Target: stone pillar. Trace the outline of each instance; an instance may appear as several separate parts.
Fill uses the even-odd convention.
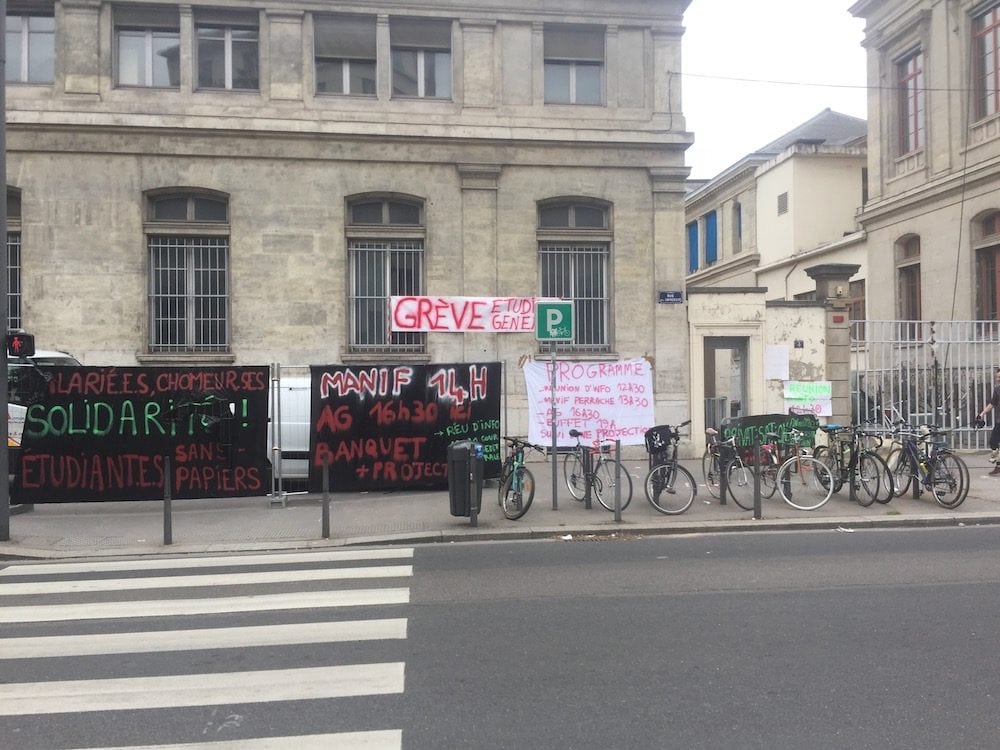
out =
[[[832,413],[830,419],[833,423],[850,424],[852,419],[850,376],[851,372],[850,357],[850,320],[848,304],[849,279],[861,269],[859,264],[828,263],[804,269],[807,275],[816,282],[816,299],[826,304],[826,328],[825,332],[826,350],[825,373],[832,386]]]
[[[266,14],[268,19],[268,41],[267,52],[269,64],[269,98],[284,100],[303,100],[303,29],[304,11],[283,11],[267,10]]]
[[[90,94],[95,95],[99,93],[99,23],[100,3],[95,0],[63,0],[62,5],[62,29],[57,25],[57,51],[59,55],[62,69],[64,91],[68,94]],[[59,73],[58,69],[55,75],[58,79]]]
[[[462,64],[456,66],[463,78],[463,94],[462,102],[465,108],[491,108],[495,106],[498,80],[494,38],[496,29],[496,21],[476,21],[464,19],[461,22],[461,32],[463,59]]]
[[[484,260],[497,258],[498,186],[501,170],[500,165],[475,165],[459,164],[457,167],[461,184],[462,250],[462,294],[468,296],[496,296],[498,292],[497,266],[495,262],[484,262]],[[464,333],[463,340],[465,361],[481,361],[498,357],[497,334],[485,333]]]

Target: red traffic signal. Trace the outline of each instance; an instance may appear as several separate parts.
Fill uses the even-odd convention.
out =
[[[6,338],[8,356],[17,357],[30,357],[35,355],[35,344],[33,335],[22,333],[8,333]]]

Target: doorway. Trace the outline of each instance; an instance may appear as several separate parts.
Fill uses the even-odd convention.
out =
[[[724,419],[746,415],[749,407],[746,399],[747,389],[747,358],[749,337],[705,337],[704,342],[704,394],[705,426],[719,430]]]

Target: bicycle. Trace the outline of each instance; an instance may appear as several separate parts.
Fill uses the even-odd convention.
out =
[[[498,502],[504,516],[510,520],[516,520],[522,517],[530,508],[535,492],[534,474],[524,465],[525,448],[529,448],[543,452],[540,447],[516,437],[504,437],[503,439],[508,447],[508,452],[501,470],[498,495]]]
[[[609,457],[610,441],[599,442],[595,447],[584,446],[580,442],[581,433],[575,429],[570,429],[569,435],[577,440],[577,445],[564,457],[563,466],[564,479],[572,497],[580,501],[585,500],[588,484],[592,487],[599,503],[607,510],[614,512],[616,476],[621,476],[620,501],[620,510],[625,510],[632,498],[632,479],[624,467],[617,461]],[[585,471],[588,458],[590,463],[590,472]]]
[[[898,433],[900,447],[893,447],[886,462],[894,467],[895,487],[895,496],[900,497],[908,491],[914,482],[931,492],[938,504],[947,509],[955,509],[964,502],[969,490],[969,473],[965,462],[944,444],[946,431],[924,426],[920,432],[899,428]]]
[[[874,432],[866,431],[860,427],[850,427],[837,424],[830,424],[820,427],[830,438],[829,446],[818,446],[813,453],[814,457],[824,462],[830,470],[833,478],[832,492],[839,492],[845,484],[853,479],[856,503],[865,508],[877,501],[886,503],[893,498],[893,486],[892,475],[886,463],[876,451],[865,447],[873,440],[878,440],[877,447],[882,443],[881,436]]]
[[[678,463],[678,444],[681,437],[679,429],[690,424],[689,420],[677,426],[663,425],[651,428],[645,432],[645,443],[649,458],[650,468],[644,481],[645,494],[649,502],[657,511],[669,515],[684,513],[691,505],[697,492],[697,488],[694,478],[689,471]]]
[[[833,494],[834,478],[830,469],[823,460],[803,451],[802,444],[807,436],[799,430],[791,429],[788,433],[793,450],[792,455],[784,461],[778,469],[776,476],[777,488],[783,500],[791,507],[803,511],[815,510],[823,506]]]
[[[721,496],[721,467],[726,465],[728,494],[739,507],[745,510],[753,510],[754,474],[759,474],[761,478],[761,497],[768,498],[772,497],[776,488],[775,479],[778,463],[776,445],[772,442],[761,444],[760,465],[757,465],[752,446],[741,448],[736,444],[735,436],[725,440],[719,440],[717,431],[711,427],[706,430],[708,437],[706,451],[702,459],[702,467],[705,483],[711,495],[718,500]]]

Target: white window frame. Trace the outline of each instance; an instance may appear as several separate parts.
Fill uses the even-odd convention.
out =
[[[179,88],[179,73],[177,85],[156,85],[153,81],[153,69],[154,65],[153,48],[153,39],[160,35],[173,37],[180,44],[180,30],[169,30],[158,28],[136,28],[123,27],[115,29],[115,73],[116,86],[128,87],[164,88],[171,89]],[[121,39],[123,35],[136,36],[141,34],[143,39],[144,67],[144,83],[122,83],[121,78],[120,58],[121,52]]]
[[[40,13],[8,13],[7,18],[15,17],[21,19],[21,28],[19,32],[21,37],[20,46],[20,57],[17,62],[18,68],[18,73],[16,77],[7,81],[9,83],[23,83],[43,85],[54,83],[55,53],[55,28],[50,34],[52,42],[53,74],[51,78],[35,81],[30,79],[30,72],[29,65],[32,34],[30,26],[31,20],[45,18],[53,19],[53,16]],[[9,74],[12,60],[8,60],[7,69]],[[8,28],[7,33],[11,33]]]
[[[197,60],[195,70],[199,90],[217,90],[260,91],[260,27],[251,27],[236,23],[232,24],[207,22],[198,22],[195,28],[195,48],[200,49],[201,40],[219,41],[217,37],[202,37],[199,32],[206,28],[221,28],[223,32],[224,60],[224,85],[222,89],[215,86],[207,86],[201,83]],[[233,30],[255,31],[256,35],[254,39],[258,61],[256,86],[252,88],[244,88],[234,89],[233,82]],[[251,40],[237,40],[242,42]]]

